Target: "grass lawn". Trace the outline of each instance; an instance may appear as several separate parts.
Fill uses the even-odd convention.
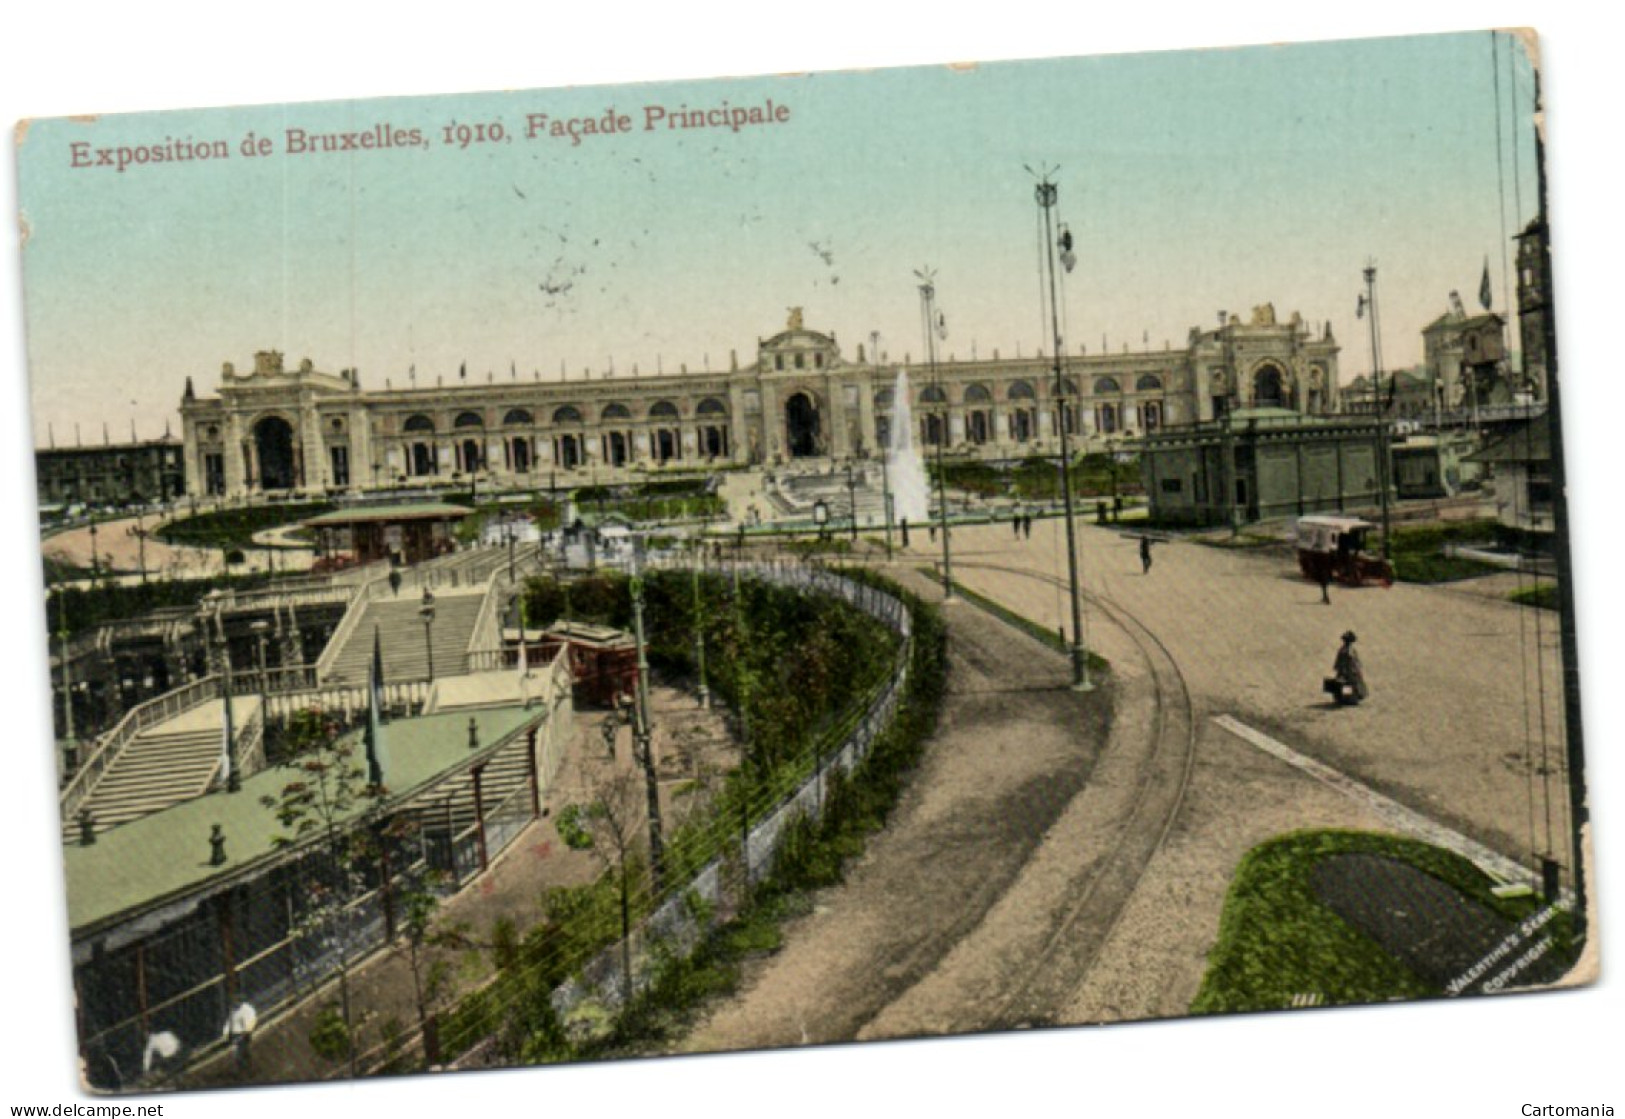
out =
[[[1309,831],[1288,834],[1254,848],[1242,859],[1227,897],[1217,942],[1209,954],[1207,971],[1190,1011],[1194,1014],[1264,1010],[1291,1007],[1295,995],[1314,994],[1326,1005],[1376,1002],[1443,995],[1442,989],[1426,981],[1318,900],[1309,872],[1321,858],[1352,853],[1379,855],[1402,861],[1447,884],[1510,921],[1520,921],[1542,907],[1537,897],[1498,899],[1490,891],[1495,883],[1468,860],[1432,845],[1388,835],[1347,831]],[[1553,924],[1560,944],[1567,946],[1568,916],[1564,913]]]
[[[1514,592],[1508,595],[1508,599],[1515,603],[1554,611],[1560,609],[1560,598],[1558,588],[1555,584],[1547,584]]]
[[[1455,581],[1493,573],[1502,569],[1478,560],[1445,556],[1443,550],[1446,543],[1481,543],[1495,539],[1497,523],[1488,519],[1438,524],[1394,527],[1392,534],[1391,555],[1399,581],[1415,583],[1438,583]]]

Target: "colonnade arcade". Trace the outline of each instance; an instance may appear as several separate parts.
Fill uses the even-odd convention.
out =
[[[1018,379],[999,386],[977,381],[963,386],[957,404],[951,399],[953,387],[930,383],[919,391],[915,410],[920,445],[934,446],[946,436],[949,446],[1030,445],[1060,432],[1064,423],[1067,435],[1137,433],[1157,431],[1168,419],[1163,378],[1150,374],[1138,376],[1127,393],[1118,377],[1098,377],[1092,382],[1092,399],[1080,399],[1077,381],[1063,377],[1059,393],[1038,391],[1034,380]],[[889,445],[894,389],[885,387],[874,394],[879,445]]]
[[[727,405],[715,396],[701,399],[686,423],[676,402],[661,398],[648,407],[644,419],[637,419],[628,403],[613,402],[594,408],[565,403],[544,412],[521,406],[502,408],[500,424],[488,428],[484,412],[464,409],[453,413],[450,422],[428,411],[411,412],[398,419],[397,435],[389,433],[390,419],[384,419],[385,432],[377,437],[383,456],[379,471],[394,479],[485,473],[525,475],[539,469],[571,470],[594,464],[617,468],[639,463],[661,465],[676,462],[700,463],[730,457],[734,444]]]

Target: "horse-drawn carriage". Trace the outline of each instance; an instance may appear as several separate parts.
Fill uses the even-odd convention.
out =
[[[1296,528],[1297,553],[1300,569],[1306,578],[1319,583],[1337,582],[1350,586],[1358,586],[1368,581],[1380,582],[1385,587],[1391,585],[1395,578],[1393,565],[1388,560],[1365,552],[1367,536],[1378,526],[1355,518],[1319,515],[1299,517]]]

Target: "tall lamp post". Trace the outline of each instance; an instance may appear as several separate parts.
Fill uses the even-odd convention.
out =
[[[936,432],[935,451],[937,482],[939,527],[943,554],[944,601],[955,601],[953,586],[949,540],[948,509],[945,492],[945,472],[943,464],[943,449],[947,440],[948,414],[944,399]],[[934,303],[935,294],[934,271],[927,268],[914,271],[919,283],[930,383],[940,392],[936,359],[937,316]]]
[[[1377,426],[1377,468],[1382,524],[1382,555],[1385,560],[1389,559],[1391,530],[1389,504],[1387,402],[1383,397],[1381,384],[1382,374],[1378,313],[1375,284],[1377,271],[1374,260],[1370,260],[1363,271],[1367,291],[1359,309],[1368,313],[1373,365],[1373,403]]]
[[[847,467],[847,479],[849,494],[850,526],[850,540],[855,544],[857,540],[857,521],[858,523],[855,486],[856,476],[854,463],[848,462]]]
[[[1045,174],[1035,188],[1035,199],[1042,212],[1045,225],[1046,260],[1054,361],[1055,395],[1060,404],[1060,425],[1061,476],[1066,533],[1072,629],[1071,656],[1073,689],[1083,691],[1091,688],[1088,676],[1087,655],[1082,636],[1082,613],[1074,519],[1074,505],[1070,468],[1069,423],[1069,400],[1065,393],[1062,358],[1063,342],[1059,325],[1055,262],[1056,243],[1052,223],[1052,212],[1058,200],[1058,187]],[[1070,233],[1063,231],[1063,253],[1071,254]]]
[[[147,581],[147,570],[145,562],[145,540],[151,534],[144,526],[143,515],[138,514],[137,524],[126,529],[128,535],[138,540],[138,561],[140,581],[144,586]]]
[[[695,615],[695,639],[698,676],[698,697],[701,708],[708,708],[710,698],[706,670],[706,653],[704,625],[703,598],[701,594],[701,570],[704,564],[705,540],[697,534],[694,538],[695,560],[692,570],[692,584]]]
[[[57,595],[58,633],[61,651],[62,685],[64,700],[64,740],[62,746],[63,778],[64,785],[71,778],[78,765],[78,754],[75,734],[69,641],[70,633],[67,622],[65,588],[59,587]]]
[[[632,599],[637,660],[636,698],[633,714],[633,730],[635,755],[644,771],[647,792],[651,874],[656,897],[662,892],[664,881],[664,851],[657,775],[652,750],[652,727],[649,709],[648,684],[648,667],[644,626],[644,587],[641,569],[642,538],[635,538],[633,574],[630,585]]]
[[[424,625],[428,683],[432,684],[434,680],[434,669],[432,649],[432,627],[435,617],[435,607],[433,595],[429,589],[425,587],[419,613]]]
[[[889,485],[889,460],[893,438],[891,427],[895,423],[896,405],[894,397],[892,408],[892,417],[888,424],[888,436],[879,449],[882,468],[883,496],[883,513],[886,552],[888,563],[893,559],[892,523],[892,500]],[[875,381],[879,381],[880,371],[880,355],[879,351],[880,335],[879,331],[872,331],[870,335],[872,360],[875,371]]]

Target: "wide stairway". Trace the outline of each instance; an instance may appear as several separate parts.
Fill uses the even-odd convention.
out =
[[[212,699],[170,720],[150,728],[128,742],[81,807],[89,810],[97,833],[206,793],[214,779],[220,758],[223,729],[223,700]],[[240,695],[233,698],[233,722],[237,733],[252,720],[260,705],[258,696]],[[64,840],[78,841],[79,827],[77,819],[63,822]]]
[[[429,659],[420,596],[404,593],[399,596],[370,600],[343,648],[337,655],[323,683],[365,684],[373,652],[375,628],[380,636],[385,680],[422,680],[429,677]],[[460,675],[466,671],[466,652],[487,590],[484,585],[471,588],[443,589],[435,594],[435,614],[428,633],[432,641],[434,674],[438,676]]]

